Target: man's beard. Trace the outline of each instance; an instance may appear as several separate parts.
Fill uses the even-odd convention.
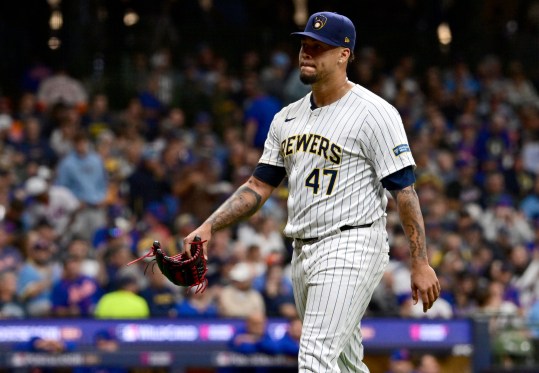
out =
[[[300,80],[303,84],[307,85],[311,85],[315,83],[317,80],[317,76],[316,74],[312,75],[300,74]]]

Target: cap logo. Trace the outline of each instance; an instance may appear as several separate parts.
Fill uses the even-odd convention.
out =
[[[344,42],[346,43],[350,43],[350,39],[347,37],[345,37]]]
[[[315,30],[319,30],[324,27],[327,22],[327,17],[322,15],[319,15],[315,17],[313,21],[313,29]]]

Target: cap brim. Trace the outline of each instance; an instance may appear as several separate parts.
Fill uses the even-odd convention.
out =
[[[301,37],[305,36],[322,42],[329,45],[337,47],[346,47],[334,42],[327,38],[321,36],[317,34],[310,32],[295,32],[290,34],[292,35],[290,36],[299,36]]]

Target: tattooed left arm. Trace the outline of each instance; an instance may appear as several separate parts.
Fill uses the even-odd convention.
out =
[[[439,296],[441,289],[439,282],[435,273],[429,264],[426,241],[426,236],[423,217],[421,211],[418,197],[413,185],[398,190],[390,191],[397,203],[398,211],[402,226],[409,242],[411,262],[411,274],[412,296],[415,305],[421,296],[424,312],[431,308],[435,301]]]
[[[397,206],[402,226],[409,241],[410,249],[410,253],[412,260],[427,261],[428,263],[426,243],[426,237],[423,217],[421,211],[418,197],[413,185],[412,185],[400,190],[389,191],[397,202]]]

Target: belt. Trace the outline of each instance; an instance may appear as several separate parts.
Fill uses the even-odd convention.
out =
[[[345,225],[339,228],[340,231],[343,232],[348,230],[364,228],[368,228],[372,226],[373,225],[372,221],[371,223],[360,225],[355,226]],[[295,240],[299,241],[303,244],[310,244],[315,242],[319,240],[321,237],[314,237],[312,238],[296,238]]]

